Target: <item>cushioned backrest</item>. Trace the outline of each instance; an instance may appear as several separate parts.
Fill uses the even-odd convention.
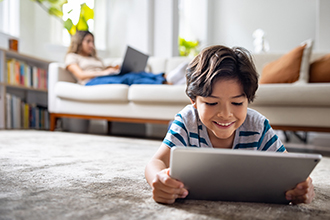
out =
[[[166,64],[167,60],[166,58],[153,57],[149,57],[147,64],[147,72],[151,72],[155,74],[161,73],[165,73],[166,68]]]
[[[194,58],[184,57],[173,57],[169,59],[168,60],[166,64],[166,68],[165,71],[167,73],[179,66],[181,63],[185,62],[189,62]]]
[[[259,75],[261,75],[263,69],[265,65],[271,62],[280,58],[280,57],[284,55],[281,53],[266,53],[262,54],[254,54],[252,55],[254,63],[256,67],[256,69]]]
[[[324,56],[329,54],[330,53],[322,52],[318,52],[316,53],[312,53],[310,63],[311,63],[316,60]]]

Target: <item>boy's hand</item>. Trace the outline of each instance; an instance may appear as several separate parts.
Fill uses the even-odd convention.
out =
[[[170,177],[169,174],[170,169],[169,168],[163,170],[158,173],[157,174],[155,178],[152,182],[151,186],[153,190],[153,198],[156,202],[170,204],[174,203],[176,198],[184,198],[188,195],[188,191],[184,188],[184,184]]]
[[[292,204],[307,203],[305,204],[311,203],[315,195],[313,183],[312,185],[312,180],[309,176],[306,181],[300,183],[293,189],[286,192],[286,199],[292,201]]]

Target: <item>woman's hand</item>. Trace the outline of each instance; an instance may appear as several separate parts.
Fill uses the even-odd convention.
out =
[[[169,173],[170,169],[168,168],[163,170],[162,170],[156,174],[156,176],[152,182],[151,184],[153,195],[153,199],[157,202],[161,203],[170,204],[174,203],[177,198],[184,198],[188,195],[188,191],[184,188],[184,184],[181,182],[174,179],[169,176]]]
[[[114,67],[111,67],[113,66],[108,67],[102,71],[102,75],[104,76],[107,75],[114,75],[119,73],[120,71],[119,65],[118,65]]]
[[[286,199],[291,201],[293,205],[294,204],[304,203],[308,204],[311,203],[311,202],[315,196],[314,187],[312,183],[312,180],[309,176],[306,181],[300,183],[293,189],[286,192]]]

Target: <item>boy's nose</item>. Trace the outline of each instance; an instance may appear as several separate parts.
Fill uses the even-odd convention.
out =
[[[232,114],[230,108],[228,106],[224,106],[220,108],[217,115],[219,118],[229,118]]]

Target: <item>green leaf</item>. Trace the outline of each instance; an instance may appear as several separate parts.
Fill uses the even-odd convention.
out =
[[[80,17],[78,22],[76,26],[77,28],[77,30],[82,31],[87,31],[88,29],[89,28],[87,23],[84,17]]]
[[[66,0],[57,0],[57,2],[53,4],[56,5],[62,9],[62,6],[67,3],[69,2]]]
[[[66,28],[70,33],[70,30],[72,29],[72,25],[73,27],[74,25],[71,19],[69,17],[64,23],[64,28]]]
[[[57,0],[47,0],[48,2],[52,4],[55,4],[59,1]]]
[[[51,5],[56,6],[54,5],[59,6],[63,6],[61,5],[65,4],[69,2],[66,0],[47,0]],[[36,0],[39,1],[46,1],[44,0]]]
[[[53,15],[61,18],[63,16],[63,12],[56,7],[51,7],[48,9],[48,13],[51,15]]]
[[[87,3],[83,3],[81,6],[81,11],[80,16],[83,17],[84,17],[85,21],[89,21],[87,20],[92,19],[94,18],[94,10],[90,8],[85,4]]]
[[[71,36],[75,35],[75,34],[77,30],[77,28],[74,24],[71,29],[68,31]]]

